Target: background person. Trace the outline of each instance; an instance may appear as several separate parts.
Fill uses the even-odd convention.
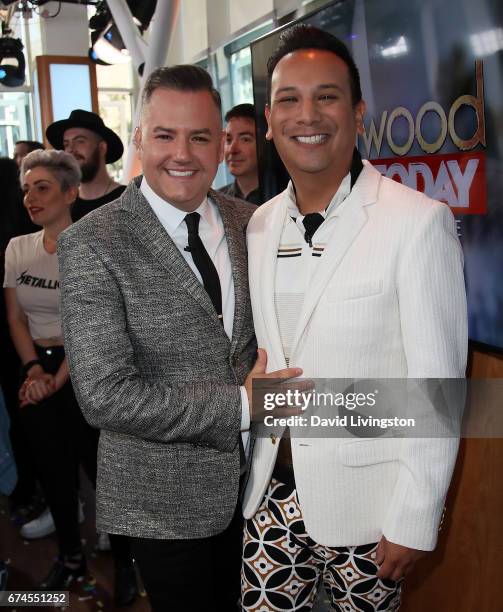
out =
[[[95,113],[75,108],[70,114],[69,118],[55,122],[47,127],[46,137],[55,149],[64,150],[72,155],[80,166],[82,174],[78,197],[72,208],[72,220],[77,221],[88,213],[117,198],[124,192],[125,186],[119,184],[109,175],[106,165],[120,159],[123,154],[123,145],[118,135],[106,126],[101,118]]]
[[[43,143],[37,141],[25,140],[20,140],[15,143],[14,154],[13,158],[20,169],[22,161],[27,154],[33,151],[38,150],[42,150],[46,148]]]
[[[18,470],[18,482],[10,497],[11,516],[17,524],[29,522],[43,509],[43,501],[38,493],[33,458],[26,442],[25,436],[20,420],[17,395],[19,388],[18,381],[20,365],[19,358],[12,342],[9,330],[4,294],[0,294],[0,380],[11,422],[11,439]],[[14,237],[34,232],[39,229],[30,219],[23,202],[23,195],[19,181],[19,167],[12,158],[2,157],[0,161],[0,175],[2,179],[2,194],[0,208],[0,270],[4,270],[5,250],[10,240]]]
[[[257,163],[255,113],[255,107],[251,104],[240,104],[229,110],[225,116],[226,121],[224,155],[226,163],[230,172],[235,178],[233,182],[221,188],[220,192],[258,205],[262,203],[260,196]]]
[[[55,522],[60,550],[59,558],[40,586],[49,590],[59,589],[69,580],[84,576],[86,565],[81,546],[78,519],[78,502],[76,482],[77,460],[76,452],[87,441],[84,466],[89,474],[92,470],[92,456],[96,449],[96,433],[83,420],[73,395],[63,346],[59,305],[59,275],[56,251],[56,241],[60,233],[71,224],[70,208],[77,195],[80,173],[80,169],[72,157],[62,152],[50,151],[36,151],[27,155],[22,164],[21,177],[25,205],[33,222],[42,227],[40,231],[10,240],[5,256],[5,294],[9,324],[12,338],[22,363],[25,376],[19,393],[26,433],[36,461],[42,487]]]
[[[59,271],[56,250],[56,241],[61,232],[71,224],[70,209],[78,191],[80,168],[73,157],[63,151],[34,151],[23,160],[21,176],[25,205],[34,223],[42,227],[41,231],[12,239],[6,250],[4,283],[8,317],[12,338],[22,363],[25,377],[19,393],[25,430],[36,461],[40,479],[56,529],[60,551],[58,559],[40,586],[48,590],[57,590],[86,574],[86,564],[81,545],[78,517],[77,472],[80,463],[94,486],[96,481],[97,448],[99,432],[86,423],[74,397],[62,340],[59,293]],[[116,573],[115,594],[119,604],[130,603],[136,594],[130,574],[133,570],[129,554],[124,559],[113,550]],[[128,589],[118,590],[125,583]]]

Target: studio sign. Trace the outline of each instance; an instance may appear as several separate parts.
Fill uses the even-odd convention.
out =
[[[378,131],[372,118],[368,131],[364,128],[361,138],[365,146],[366,157],[370,157],[373,148],[380,155],[385,131],[388,147],[399,158],[377,159],[371,160],[375,167],[383,174],[448,204],[458,213],[471,214],[483,214],[486,209],[485,152],[481,151],[467,153],[479,145],[486,146],[484,107],[483,68],[481,61],[475,61],[476,79],[476,95],[463,95],[457,98],[446,113],[438,102],[428,101],[421,106],[415,118],[409,110],[402,106],[397,107],[388,114],[386,109],[381,115]],[[463,105],[472,108],[476,118],[476,130],[470,138],[464,139],[456,132],[455,123],[456,114]],[[426,140],[422,132],[423,119],[429,113],[435,113],[440,121],[440,129],[437,138],[432,142]],[[395,142],[393,135],[393,124],[398,118],[405,119],[408,128],[406,141],[402,144]],[[448,135],[460,153],[450,153],[443,155],[432,155],[441,149]],[[412,148],[414,139],[427,155],[403,158]]]

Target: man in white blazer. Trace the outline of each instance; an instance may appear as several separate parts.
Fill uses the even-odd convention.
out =
[[[292,179],[285,191],[255,211],[248,227],[249,275],[255,330],[263,362],[267,357],[267,372],[288,366],[302,367],[305,377],[338,379],[357,378],[443,379],[464,377],[467,346],[466,304],[461,251],[453,217],[448,207],[379,174],[368,161],[362,161],[354,145],[363,127],[364,103],[362,99],[358,71],[345,45],[332,36],[311,26],[295,26],[283,32],[277,49],[268,62],[269,102],[266,108],[268,131]],[[402,578],[421,555],[435,547],[444,502],[459,446],[455,438],[330,438],[282,437],[257,434],[244,502],[245,528],[241,602],[245,610],[310,610],[319,584],[323,581],[336,610],[398,610]]]

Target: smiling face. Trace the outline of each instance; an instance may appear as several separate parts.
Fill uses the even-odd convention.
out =
[[[69,218],[71,205],[77,196],[77,188],[73,187],[63,192],[59,181],[51,171],[41,166],[30,169],[25,173],[23,182],[24,204],[33,223],[38,225],[44,227],[58,223]]]
[[[257,173],[257,163],[255,129],[255,121],[247,117],[233,117],[228,122],[225,130],[226,134],[224,153],[226,162],[231,173],[235,177],[256,177]]]
[[[224,133],[222,130],[220,113],[209,91],[181,91],[161,87],[155,89],[143,110],[141,125],[135,132],[135,143],[142,163],[143,173],[149,185],[160,197],[181,210],[188,212],[196,210],[206,196],[216,174],[219,164],[223,158]]]
[[[363,100],[353,105],[347,65],[333,52],[315,49],[307,49],[293,52],[283,57],[276,66],[272,75],[270,107],[265,108],[268,125],[267,139],[273,139],[280,156],[295,184],[299,184],[303,180],[310,180],[315,176],[317,181],[333,181],[337,189],[341,179],[349,172],[357,133],[362,131],[365,106]]]

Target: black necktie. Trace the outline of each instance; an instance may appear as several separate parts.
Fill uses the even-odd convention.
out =
[[[205,289],[208,293],[223,326],[223,323],[221,285],[217,271],[200,237],[198,232],[200,217],[199,213],[195,212],[186,215],[185,220],[188,230],[188,246],[183,249],[191,253],[194,263],[201,275]],[[246,468],[246,458],[242,441],[241,435],[239,432],[239,446],[241,475]]]
[[[200,217],[199,213],[193,212],[185,216],[185,220],[188,230],[188,246],[184,250],[190,252],[194,262],[202,278],[204,287],[208,294],[213,304],[217,314],[222,324],[223,322],[221,285],[217,271],[200,237],[198,232]]]
[[[305,233],[304,237],[306,241],[312,248],[312,239],[315,233],[325,219],[322,214],[318,213],[310,213],[305,216],[303,220],[303,224],[305,228]]]

